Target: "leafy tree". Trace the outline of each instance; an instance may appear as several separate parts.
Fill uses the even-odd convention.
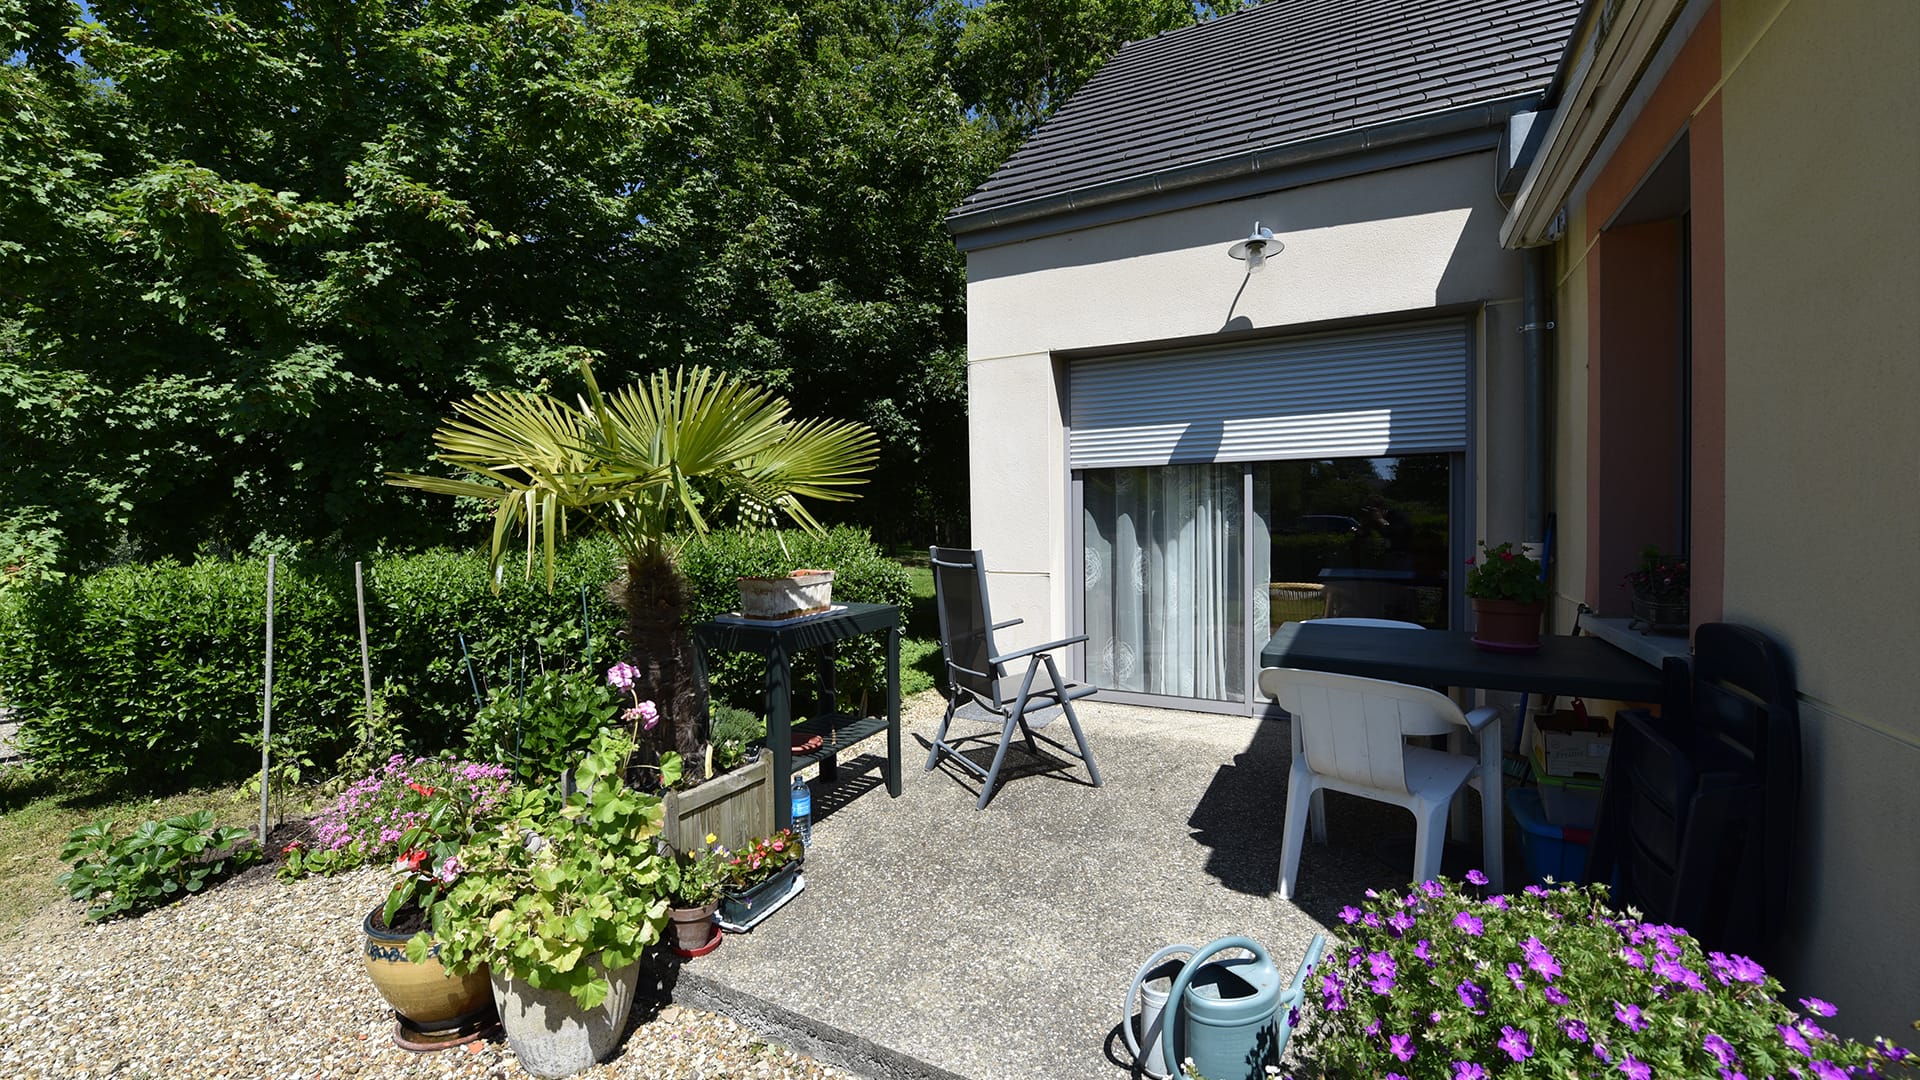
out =
[[[378,481],[381,467],[422,452],[434,418],[455,395],[490,386],[536,384],[571,371],[578,354],[624,337],[618,277],[606,272],[632,232],[631,151],[664,110],[620,87],[592,17],[519,2],[464,4],[171,0],[155,5],[105,0],[84,20],[72,5],[50,5],[2,18],[19,54],[0,70],[0,419],[16,469],[0,479],[0,498],[56,518],[69,561],[98,559],[124,537],[139,555],[190,554],[204,542],[242,548],[261,536],[301,537],[353,545],[429,539],[445,528]]]
[[[354,550],[443,540],[473,517],[421,513],[417,496],[378,483],[382,468],[422,466],[428,432],[452,400],[493,389],[564,384],[583,356],[621,377],[698,362],[752,377],[810,414],[862,421],[880,438],[875,498],[855,510],[886,539],[957,537],[965,528],[965,293],[963,262],[941,228],[944,215],[1121,42],[1191,21],[1201,9],[1174,0],[586,0],[559,6],[519,1],[295,0],[0,0],[0,277],[0,429],[11,468],[0,475],[0,567],[67,569],[120,554],[189,556],[208,544],[231,551],[294,539]]]

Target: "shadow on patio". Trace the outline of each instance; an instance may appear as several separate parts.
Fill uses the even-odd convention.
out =
[[[1413,819],[1399,809],[1329,794],[1330,845],[1307,844],[1296,904],[1275,897],[1289,743],[1284,723],[1130,708],[1095,700],[1084,704],[1081,717],[1107,785],[1091,789],[1079,767],[1036,773],[1030,761],[976,814],[972,782],[954,770],[920,771],[933,723],[922,700],[907,719],[904,795],[886,798],[877,753],[843,761],[840,785],[818,790],[806,891],[751,934],[730,936],[720,949],[677,972],[676,999],[729,1012],[805,1052],[873,1076],[1055,1079],[1128,1075],[1131,1071],[1117,1025],[1120,1001],[1138,965],[1160,945],[1244,934],[1266,945],[1283,968],[1295,964],[1310,938],[1367,889],[1405,885],[1412,867]],[[1449,851],[1446,872],[1457,877],[1473,864],[1478,841]]]

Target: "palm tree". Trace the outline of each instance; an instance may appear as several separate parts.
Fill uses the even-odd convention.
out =
[[[662,706],[657,746],[679,751],[691,769],[700,758],[707,697],[694,672],[690,639],[684,626],[688,587],[675,562],[678,536],[708,530],[715,519],[728,514],[754,525],[772,525],[782,517],[811,532],[822,528],[799,500],[848,501],[877,456],[877,440],[866,426],[849,421],[788,420],[789,403],[734,376],[702,367],[655,373],[645,382],[603,395],[585,359],[581,361],[586,391],[572,407],[549,395],[522,391],[485,393],[455,404],[455,416],[434,431],[435,459],[465,471],[477,480],[390,472],[388,482],[444,494],[482,498],[495,504],[489,563],[497,589],[510,535],[524,530],[525,572],[530,578],[541,561],[551,590],[557,541],[575,516],[614,539],[626,564],[622,598],[630,663],[640,670],[634,689]]]

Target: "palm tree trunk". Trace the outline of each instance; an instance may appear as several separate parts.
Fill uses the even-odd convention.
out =
[[[665,550],[645,559],[628,564],[624,601],[629,662],[640,671],[634,687],[642,699],[655,701],[662,720],[650,735],[655,752],[676,751],[683,757],[688,778],[700,780],[707,729],[707,690],[697,673],[692,641],[684,622],[688,601],[687,583]]]

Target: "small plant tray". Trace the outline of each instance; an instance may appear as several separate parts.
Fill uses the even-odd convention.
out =
[[[791,886],[771,899],[764,898],[753,904],[748,915],[740,922],[732,921],[724,914],[730,906],[723,902],[719,925],[726,932],[741,933],[750,931],[802,892],[806,886],[804,873],[797,872],[790,878]]]

